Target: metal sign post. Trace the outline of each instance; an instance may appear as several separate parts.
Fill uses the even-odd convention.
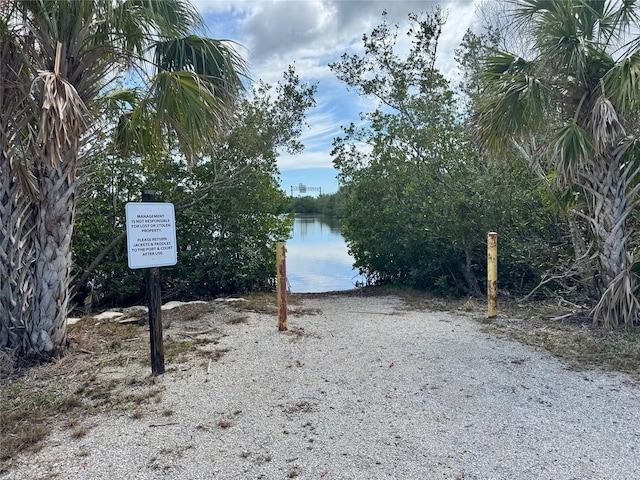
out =
[[[144,190],[142,197],[143,203],[127,203],[126,208],[128,264],[131,269],[146,268],[147,295],[148,299],[152,374],[157,375],[164,373],[164,359],[161,312],[160,274],[159,267],[175,265],[177,261],[177,251],[174,207],[170,203],[155,203],[155,192]]]

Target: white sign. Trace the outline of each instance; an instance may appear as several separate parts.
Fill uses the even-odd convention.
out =
[[[126,216],[128,263],[130,269],[146,268],[175,265],[177,261],[177,249],[175,225],[175,216],[173,204],[167,203],[141,202],[143,203],[126,203]]]

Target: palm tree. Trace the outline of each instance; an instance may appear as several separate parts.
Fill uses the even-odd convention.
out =
[[[528,136],[543,144],[535,157],[546,163],[559,189],[578,187],[588,201],[583,215],[591,226],[598,263],[598,287],[601,297],[594,313],[594,322],[608,326],[624,325],[629,327],[638,321],[639,306],[635,296],[635,279],[631,273],[627,247],[630,233],[626,221],[635,205],[638,188],[633,186],[639,164],[635,158],[637,125],[634,114],[640,99],[640,51],[637,44],[624,44],[625,36],[640,26],[636,0],[516,0],[515,18],[532,38],[531,60],[512,53],[495,50],[484,62],[485,97],[478,114],[479,132],[490,147],[497,148]]]
[[[27,88],[30,78],[28,67],[23,60],[20,45],[16,43],[12,26],[3,17],[0,21],[0,220],[0,345],[9,348],[18,348],[22,345],[23,319],[28,307],[27,299],[33,284],[30,270],[20,266],[32,264],[34,256],[34,245],[30,233],[33,227],[33,218],[29,215],[32,198],[35,192],[34,178],[24,161],[30,156],[20,148],[25,146],[19,141],[21,134],[28,127],[29,111],[34,108]],[[9,8],[5,5],[0,8]]]
[[[155,141],[166,144],[168,138],[173,139],[181,152],[191,161],[220,128],[231,113],[233,99],[239,90],[246,65],[232,47],[223,42],[193,35],[203,25],[201,17],[187,0],[55,0],[9,1],[1,10],[4,24],[13,26],[9,40],[20,48],[21,62],[29,67],[27,89],[36,104],[32,116],[13,139],[34,149],[33,164],[28,165],[24,156],[19,163],[35,181],[37,199],[23,212],[16,213],[15,205],[2,210],[4,226],[9,214],[32,220],[33,261],[22,261],[16,269],[32,280],[20,293],[24,307],[21,319],[0,318],[0,328],[21,333],[18,340],[3,343],[0,335],[0,347],[15,346],[25,353],[51,352],[63,344],[66,336],[66,317],[68,312],[72,238],[77,200],[78,169],[87,150],[95,146],[101,113],[112,96],[111,81],[126,75],[131,79],[146,77],[135,91],[139,100],[134,111],[128,113],[129,122],[138,126],[145,120],[150,121],[148,147]],[[12,169],[3,180],[3,188],[16,181],[16,174]],[[0,130],[4,144],[11,140]],[[11,197],[0,198],[4,205]],[[23,182],[21,198],[25,198]]]

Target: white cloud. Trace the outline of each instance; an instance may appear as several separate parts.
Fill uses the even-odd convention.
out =
[[[302,154],[296,155],[283,154],[278,161],[278,165],[281,170],[293,170],[307,168],[328,168],[332,166],[329,151],[306,151]]]
[[[216,38],[233,40],[243,47],[240,52],[249,60],[252,78],[274,83],[282,78],[289,65],[294,65],[301,80],[319,84],[317,97],[318,107],[311,112],[307,120],[312,128],[302,136],[308,150],[302,155],[281,158],[279,165],[284,168],[331,166],[330,150],[333,138],[340,132],[339,126],[359,121],[359,113],[370,101],[359,98],[355,92],[347,92],[346,86],[337,80],[328,67],[329,63],[337,61],[343,53],[358,53],[362,51],[362,36],[382,21],[382,11],[386,10],[389,23],[405,25],[408,13],[432,12],[439,4],[448,14],[448,21],[443,30],[440,41],[437,65],[443,73],[453,79],[457,76],[454,54],[467,28],[473,26],[476,5],[482,0],[415,1],[298,0],[195,0],[194,3],[206,20],[210,35]],[[406,43],[404,32],[398,39]]]

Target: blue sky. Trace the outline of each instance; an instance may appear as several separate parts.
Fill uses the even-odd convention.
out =
[[[453,79],[456,75],[454,52],[467,28],[476,28],[476,7],[482,0],[405,1],[323,0],[192,0],[203,16],[211,37],[237,42],[239,51],[248,61],[252,78],[275,84],[291,64],[303,81],[318,84],[317,107],[308,113],[309,128],[303,133],[304,153],[295,156],[283,155],[278,162],[281,172],[283,188],[290,192],[290,186],[302,183],[311,187],[321,187],[324,193],[334,193],[338,187],[330,155],[333,138],[340,135],[340,126],[359,121],[359,113],[370,109],[367,101],[348,89],[330,71],[328,64],[337,61],[343,53],[354,54],[362,51],[362,36],[382,21],[382,12],[386,9],[390,23],[406,24],[408,13],[430,12],[439,5],[448,15],[448,20],[442,34],[437,65],[443,73]],[[404,35],[399,35],[401,49]]]

